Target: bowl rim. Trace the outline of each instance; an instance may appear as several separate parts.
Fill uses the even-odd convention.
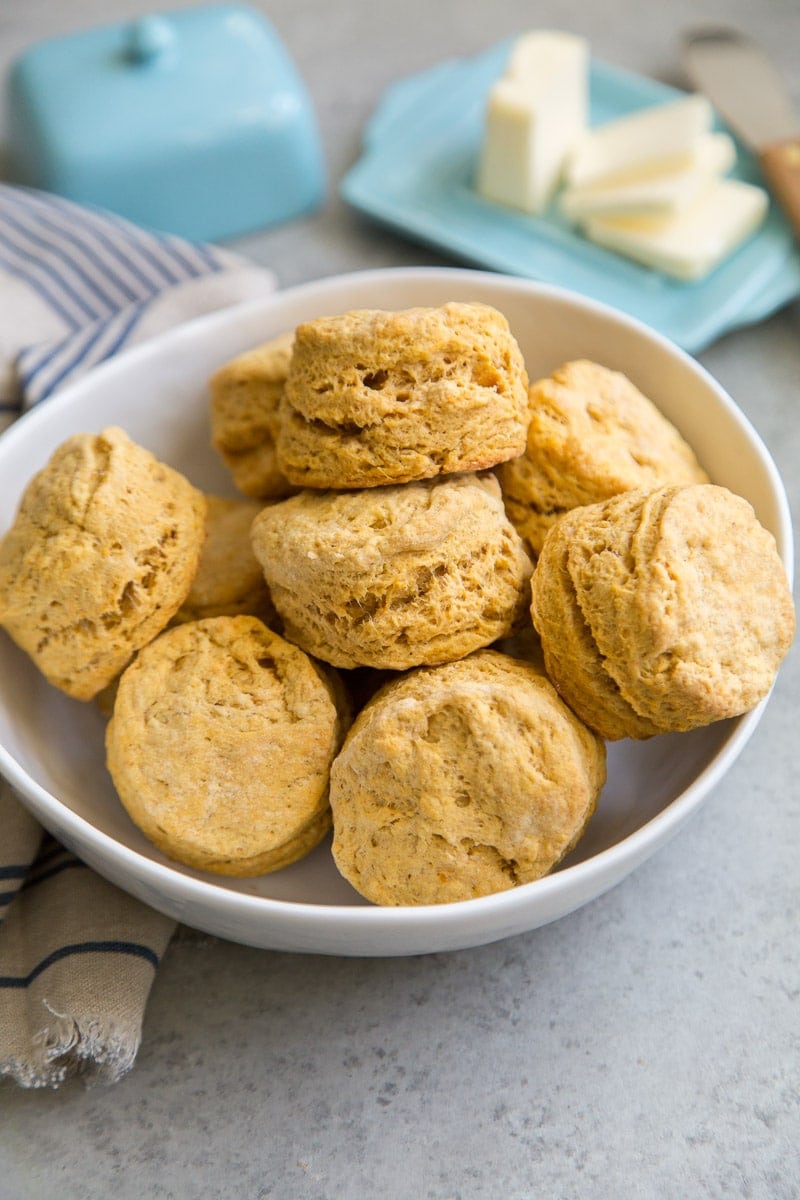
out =
[[[127,846],[76,813],[31,777],[0,744],[0,772],[46,825],[48,817],[65,815],[69,831],[82,841],[88,837],[113,863],[153,886],[160,886],[165,875],[181,894],[180,901],[217,900],[244,914],[273,914],[291,923],[294,918],[302,923],[311,916],[325,926],[349,926],[355,931],[367,931],[374,926],[388,925],[396,929],[433,919],[445,926],[459,923],[467,912],[511,916],[534,892],[543,898],[567,889],[570,883],[577,894],[591,893],[602,878],[618,878],[618,870],[630,857],[636,865],[644,856],[649,843],[660,833],[659,845],[669,839],[696,810],[741,751],[753,733],[768,700],[768,695],[750,712],[732,721],[737,727],[690,785],[668,806],[635,831],[587,859],[506,891],[449,903],[422,905],[378,906],[363,904],[322,904],[298,900],[286,900],[230,890],[213,879],[200,879],[184,873],[180,864],[161,863]]]
[[[302,300],[308,295],[323,297],[329,292],[336,292],[344,285],[383,281],[448,280],[461,284],[471,280],[498,285],[523,295],[531,293],[581,308],[651,342],[700,377],[757,451],[771,484],[779,525],[774,535],[791,584],[793,572],[793,543],[791,514],[783,480],[762,437],[728,392],[696,358],[666,336],[638,319],[605,303],[559,286],[485,270],[470,268],[410,267],[375,268],[343,273],[273,291],[193,318],[148,339],[99,364],[54,395],[26,411],[0,434],[0,456],[35,423],[46,420],[46,414],[70,405],[89,382],[91,386],[126,369],[129,365],[160,354],[164,345],[194,338],[199,331],[227,327],[236,316],[244,320],[250,315],[280,307],[284,301]]]
[[[246,917],[276,918],[284,928],[307,924],[359,933],[385,927],[397,931],[432,922],[444,931],[476,916],[509,917],[527,905],[533,895],[546,899],[570,890],[577,898],[572,908],[603,889],[601,881],[611,879],[610,887],[629,872],[620,870],[630,862],[633,870],[647,855],[651,843],[662,844],[678,830],[725,773],[754,732],[769,699],[769,694],[751,711],[729,721],[730,733],[692,782],[659,813],[614,844],[584,860],[506,891],[448,903],[424,905],[380,906],[280,899],[233,890],[214,880],[186,874],[180,864],[161,863],[117,840],[77,813],[32,778],[0,742],[0,772],[46,827],[59,826],[80,843],[89,843],[123,875],[159,889],[166,883],[179,902],[206,902]],[[638,335],[679,360],[703,381],[754,447],[768,478],[776,514],[775,540],[791,586],[793,575],[793,544],[791,514],[782,478],[763,440],[729,394],[704,366],[665,336],[636,319],[604,303],[554,285],[477,269],[426,267],[392,267],[348,272],[293,286],[201,316],[154,337],[99,366],[17,420],[0,435],[0,461],[54,411],[69,407],[89,383],[92,387],[128,369],[128,365],[161,355],[165,344],[176,347],[199,332],[229,325],[232,321],[312,296],[321,300],[345,286],[396,281],[487,282],[512,291],[575,306]]]

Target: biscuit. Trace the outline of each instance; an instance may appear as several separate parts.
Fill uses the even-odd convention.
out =
[[[253,520],[262,510],[263,504],[253,501],[231,499],[207,494],[206,536],[195,576],[188,594],[174,618],[175,623],[223,615],[253,615],[272,627],[277,618],[260,565],[253,554],[250,539],[250,530]]]
[[[509,633],[525,618],[531,565],[520,539],[505,515],[497,480],[489,473],[480,477],[470,474],[358,492],[304,492],[263,510],[252,526],[253,549],[261,564],[287,638],[315,656],[338,667],[365,666],[395,670],[456,659]]]
[[[458,901],[505,890],[545,875],[576,845],[593,813],[605,778],[605,745],[570,712],[544,674],[531,665],[485,649],[452,664],[413,671],[384,687],[358,716],[332,769],[333,855],[339,870],[364,897],[380,905],[418,905]]]
[[[485,304],[450,303],[438,308],[414,308],[398,312],[362,310],[303,323],[296,329],[294,349],[283,395],[277,445],[279,463],[290,482],[303,487],[347,489],[402,483],[443,474],[484,469],[522,453],[528,416],[527,379],[521,353],[504,316]]]
[[[180,473],[161,463],[119,429],[111,427],[98,434],[78,434],[62,444],[26,489],[13,525],[0,544],[0,622],[51,683],[75,698],[88,701],[111,682],[136,652],[166,626],[187,595],[197,567],[204,536],[205,498]]]
[[[585,723],[610,741],[626,737],[645,739],[661,731],[656,725],[640,716],[623,697],[599,653],[580,606],[568,568],[568,559],[573,538],[582,536],[579,520],[582,509],[576,509],[557,520],[547,535],[532,578],[532,622],[539,635],[546,670],[561,694]],[[631,498],[624,507],[638,503],[641,493],[627,493]],[[587,511],[595,512],[595,505]]]
[[[580,360],[566,363],[547,378],[535,382],[530,389],[530,422],[524,454],[498,469],[508,515],[535,555],[539,552],[547,531],[560,514],[578,506],[597,502],[628,490],[654,488],[668,484],[688,484],[708,481],[691,448],[649,399],[624,375],[590,361]]]
[[[122,677],[106,738],[108,767],[124,807],[142,832],[171,858],[194,867],[225,875],[246,876],[270,872],[297,860],[317,845],[331,825],[328,801],[329,769],[343,737],[344,720],[337,708],[337,692],[326,674],[303,653],[252,617],[215,617],[171,628],[143,650]]]
[[[294,491],[277,465],[276,448],[280,401],[287,375],[292,352],[293,333],[286,333],[239,356],[219,368],[209,379],[212,444],[230,471],[235,485],[245,495],[256,498],[282,497]]]
[[[215,616],[251,615],[256,617],[272,628],[276,628],[278,620],[261,568],[253,553],[250,541],[250,529],[253,519],[264,507],[260,502],[232,499],[206,494],[205,538],[197,568],[189,593],[170,623],[174,625]],[[113,711],[119,677],[117,677],[94,697],[103,716],[110,717]]]
[[[586,723],[609,739],[685,731],[749,711],[767,694],[794,635],[795,619],[791,592],[772,536],[759,523],[749,503],[722,487],[706,484],[625,493],[602,503],[574,510],[557,521],[545,541],[532,582],[532,617],[541,638],[547,670],[563,697]]]

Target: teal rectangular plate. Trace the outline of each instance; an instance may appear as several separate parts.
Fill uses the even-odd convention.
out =
[[[495,270],[560,285],[635,316],[691,352],[697,352],[728,331],[760,321],[800,294],[800,255],[787,222],[773,202],[764,223],[752,237],[702,281],[683,283],[591,243],[562,217],[555,202],[538,218],[484,200],[474,188],[488,90],[503,71],[511,44],[508,40],[475,58],[445,61],[425,72],[398,82],[385,93],[365,132],[363,155],[342,181],[341,194],[348,203],[371,218],[464,261]],[[590,68],[591,123],[595,125],[684,94],[667,85],[594,60]],[[756,160],[737,142],[737,163],[730,176],[764,186]]]

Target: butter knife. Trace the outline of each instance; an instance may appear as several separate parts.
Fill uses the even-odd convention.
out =
[[[705,94],[737,133],[755,152],[770,188],[794,228],[796,235],[800,238],[800,119],[793,109],[788,90],[782,77],[761,48],[746,36],[732,29],[709,27],[690,31],[684,36],[683,47],[686,70],[694,87]]]

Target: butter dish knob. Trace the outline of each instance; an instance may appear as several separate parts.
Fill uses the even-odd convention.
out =
[[[127,62],[134,65],[147,65],[162,57],[175,41],[175,32],[169,21],[163,17],[151,15],[132,22],[126,31],[124,50],[124,57]]]

